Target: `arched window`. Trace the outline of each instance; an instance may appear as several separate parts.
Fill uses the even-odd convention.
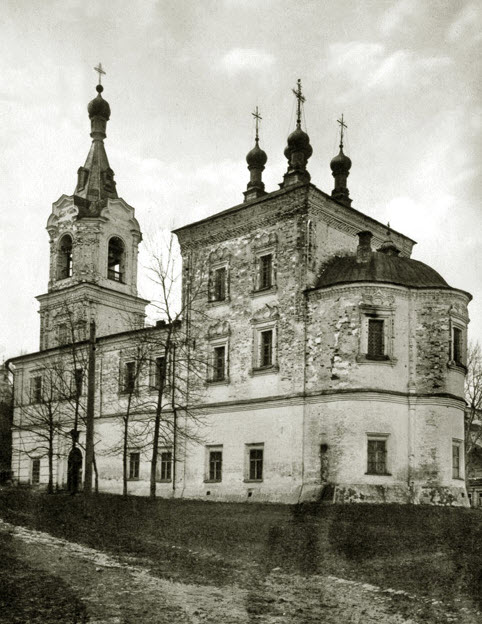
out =
[[[72,239],[70,235],[66,234],[60,240],[58,249],[57,266],[57,279],[61,280],[72,276]]]
[[[117,237],[110,238],[108,249],[108,278],[118,282],[124,282],[125,260],[125,250],[123,241]]]

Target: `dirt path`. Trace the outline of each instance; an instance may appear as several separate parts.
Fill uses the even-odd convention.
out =
[[[275,568],[266,577],[254,565],[250,572],[247,587],[198,585],[173,582],[152,575],[147,566],[132,559],[114,557],[93,549],[42,533],[0,521],[0,534],[11,536],[16,559],[29,566],[33,573],[56,578],[68,587],[82,604],[87,615],[72,619],[71,623],[107,624],[299,624],[427,624],[450,623],[475,624],[481,617],[469,606],[458,605],[456,609],[438,602],[366,584],[349,581],[330,576],[301,577]],[[55,622],[70,623],[66,618],[56,619],[23,620],[27,622],[40,621],[44,624]],[[0,611],[0,622],[6,623]]]

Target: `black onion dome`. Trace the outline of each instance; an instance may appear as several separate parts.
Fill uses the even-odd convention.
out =
[[[368,262],[358,262],[356,256],[334,257],[324,266],[316,284],[317,288],[327,287],[332,285],[362,282],[380,282],[414,288],[433,288],[452,289],[440,274],[429,266],[422,262],[401,256],[378,252],[373,252]]]
[[[111,112],[109,104],[107,101],[103,99],[101,93],[103,89],[102,85],[97,85],[96,89],[98,93],[97,97],[92,100],[88,105],[88,110],[89,118],[91,119],[96,116],[100,116],[107,120],[109,120]]]
[[[335,174],[343,172],[348,172],[352,166],[352,162],[350,158],[344,154],[341,148],[339,154],[332,159],[330,163],[331,170]]]
[[[289,159],[289,155],[293,152],[299,151],[303,151],[307,159],[312,155],[313,151],[308,134],[302,130],[300,126],[297,127],[289,136],[287,140],[287,147],[285,150],[285,156]]]
[[[249,167],[262,167],[266,164],[267,160],[267,155],[259,146],[257,141],[254,147],[247,155],[246,158]]]

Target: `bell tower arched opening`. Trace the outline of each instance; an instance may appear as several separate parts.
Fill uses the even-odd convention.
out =
[[[72,239],[69,234],[65,234],[59,241],[57,261],[57,279],[62,280],[72,276]]]
[[[108,279],[118,282],[124,283],[125,279],[125,247],[123,241],[118,237],[113,237],[109,240],[108,251],[108,258],[107,275]]]

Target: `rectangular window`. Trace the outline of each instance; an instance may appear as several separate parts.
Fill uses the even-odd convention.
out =
[[[222,267],[215,270],[213,274],[213,290],[212,295],[214,301],[224,301],[226,297],[226,268]]]
[[[36,376],[30,379],[30,399],[32,403],[40,403],[42,399],[42,376]]]
[[[222,481],[222,450],[211,450],[209,453],[209,481]]]
[[[83,370],[81,369],[76,369],[74,372],[74,386],[72,390],[75,397],[80,397],[82,393],[83,385]]]
[[[387,441],[384,439],[368,439],[368,459],[367,474],[387,474],[386,455],[386,447]]]
[[[264,449],[259,447],[255,448],[249,448],[249,481],[257,480],[259,481],[263,479],[263,461]]]
[[[260,366],[263,367],[272,366],[273,362],[273,331],[271,330],[261,331],[260,340]]]
[[[39,484],[40,482],[40,458],[33,458],[31,462],[31,480],[32,484]]]
[[[385,349],[384,342],[384,319],[374,319],[370,318],[368,321],[368,342],[367,357],[374,359],[383,358],[385,354],[384,349]]]
[[[129,393],[133,392],[135,388],[136,372],[136,364],[133,360],[132,362],[127,362],[124,364],[124,368],[123,391]]]
[[[69,333],[67,324],[63,323],[59,325],[58,330],[58,337],[59,343],[60,345],[64,345],[68,343],[69,341]]]
[[[272,254],[267,254],[259,257],[259,290],[272,288]]]
[[[164,388],[166,385],[166,372],[165,357],[160,356],[155,358],[154,365],[154,373],[153,386],[155,389],[159,389],[161,385],[161,380],[164,379]]]
[[[461,455],[461,444],[458,442],[454,442],[452,445],[452,478],[457,479],[461,478],[461,461],[460,463]]]
[[[140,452],[131,452],[129,456],[129,479],[139,479],[140,459]]]
[[[463,364],[462,345],[462,335],[463,337],[462,330],[458,327],[452,327],[452,357],[453,361],[457,364]]]
[[[173,458],[172,455],[172,451],[166,450],[160,453],[160,480],[165,482],[169,482],[172,478],[172,462]]]
[[[225,379],[225,363],[226,349],[224,345],[222,346],[214,347],[213,358],[213,381],[221,381]]]

